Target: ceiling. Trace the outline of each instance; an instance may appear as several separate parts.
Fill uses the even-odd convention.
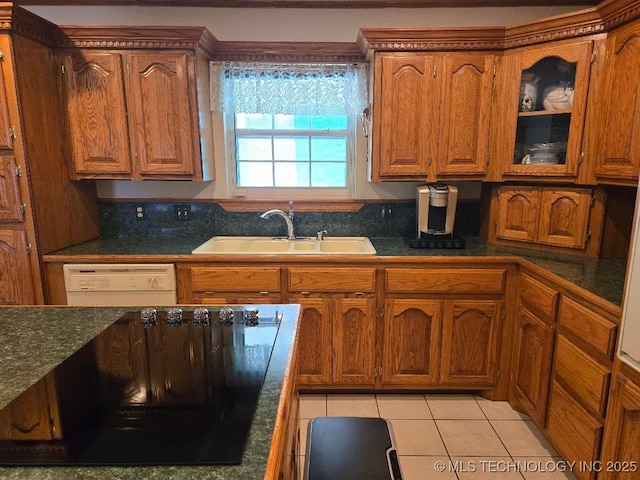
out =
[[[591,7],[599,4],[601,0],[15,0],[14,4],[23,5],[38,5],[95,6],[99,5],[116,6],[162,6],[240,8],[275,7],[298,8],[383,8],[387,7],[402,8],[485,7],[557,6]]]

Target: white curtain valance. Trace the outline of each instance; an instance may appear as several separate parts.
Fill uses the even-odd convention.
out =
[[[287,64],[232,62],[211,62],[211,111],[221,113],[247,113],[309,115],[331,115],[360,114],[368,104],[367,83],[367,64]]]

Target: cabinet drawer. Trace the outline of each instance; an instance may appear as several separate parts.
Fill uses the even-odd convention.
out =
[[[191,278],[193,291],[234,292],[248,292],[267,291],[271,292],[280,291],[280,267],[191,267]]]
[[[375,292],[375,268],[324,268],[302,267],[293,267],[289,269],[289,291],[300,292],[306,291],[311,292]]]
[[[558,324],[588,344],[608,358],[612,358],[614,352],[617,329],[616,325],[585,307],[567,297],[563,297],[559,311]]]
[[[430,269],[424,268],[411,269],[407,268],[388,268],[385,272],[385,291],[393,293],[412,293],[416,292],[429,293],[477,293],[481,294],[496,293],[502,293],[504,288],[505,269],[444,269],[434,268]]]
[[[564,335],[558,335],[557,340],[554,361],[554,376],[558,378],[573,391],[588,408],[604,417],[611,374],[611,370],[603,366],[568,340]]]
[[[520,285],[520,302],[540,318],[552,323],[555,319],[559,293],[541,282],[533,278],[526,274],[522,274]]]
[[[593,417],[568,394],[557,382],[553,382],[551,392],[547,422],[545,433],[565,461],[574,462],[585,462],[584,464],[598,460],[603,428],[602,424]],[[583,470],[577,469],[573,472],[580,480],[591,480],[595,478],[596,472],[589,472],[587,468]]]

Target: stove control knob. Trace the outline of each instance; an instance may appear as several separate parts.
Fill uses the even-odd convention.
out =
[[[140,312],[141,318],[141,323],[144,328],[148,328],[157,325],[157,313],[156,309],[149,307],[150,308],[145,308]]]
[[[171,327],[177,327],[183,324],[183,314],[182,309],[178,308],[172,308],[167,311],[167,324]]]
[[[193,322],[195,326],[200,327],[204,327],[210,325],[210,313],[208,309],[200,307],[193,310]]]

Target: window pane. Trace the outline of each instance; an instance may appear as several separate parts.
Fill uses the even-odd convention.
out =
[[[287,138],[274,138],[274,160],[302,160],[309,161],[309,137],[289,137]]]
[[[239,137],[237,141],[238,145],[237,155],[239,160],[272,160],[272,142],[271,137]]]
[[[273,186],[273,164],[270,162],[238,162],[238,185],[252,187],[269,187]]]
[[[316,130],[347,130],[347,115],[338,115],[336,116],[315,116],[311,117],[311,129]]]
[[[274,116],[274,129],[285,129],[290,130],[294,129],[303,130],[308,130],[311,117],[307,116],[299,115],[292,115],[278,114]]]
[[[275,162],[275,187],[309,187],[309,163],[304,163],[300,162],[296,163],[288,162]]]
[[[346,137],[339,138],[330,137],[326,138],[312,138],[311,143],[311,155],[314,161],[346,161]]]
[[[312,164],[312,187],[346,187],[346,163],[322,162],[324,163],[316,163]]]
[[[272,129],[272,116],[267,114],[236,114],[236,127],[242,129]]]

